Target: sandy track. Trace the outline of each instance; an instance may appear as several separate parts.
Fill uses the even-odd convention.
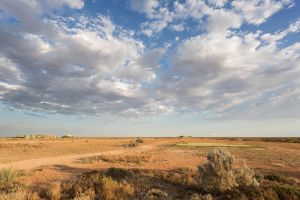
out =
[[[73,163],[77,160],[82,157],[92,156],[106,154],[119,154],[125,151],[124,150],[124,149],[120,150],[115,150],[103,152],[86,154],[67,155],[54,157],[42,158],[26,160],[18,161],[9,163],[1,164],[0,165],[0,169],[4,168],[8,168],[19,169],[19,170],[24,169],[32,169],[47,165],[69,165]]]
[[[7,168],[11,168],[19,170],[23,170],[34,169],[44,166],[49,165],[71,165],[79,159],[83,157],[101,155],[105,154],[106,155],[113,155],[127,153],[146,151],[150,149],[156,148],[157,146],[163,144],[161,143],[157,144],[154,144],[144,145],[139,148],[125,148],[114,150],[101,152],[84,154],[80,154],[68,155],[52,157],[41,158],[26,160],[19,161],[8,163],[0,164],[0,169]]]

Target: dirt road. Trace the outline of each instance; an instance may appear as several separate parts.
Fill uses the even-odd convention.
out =
[[[12,168],[18,170],[22,170],[35,169],[43,166],[50,165],[71,165],[75,163],[79,159],[83,157],[102,155],[112,155],[128,153],[147,151],[150,149],[153,149],[162,144],[163,143],[153,143],[155,144],[144,145],[139,148],[128,148],[124,147],[120,149],[95,153],[81,154],[68,155],[51,157],[45,158],[41,158],[26,160],[19,161],[8,163],[0,164],[0,169],[7,168]]]

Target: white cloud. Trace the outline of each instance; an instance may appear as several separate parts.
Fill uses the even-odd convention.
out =
[[[145,13],[150,16],[152,16],[155,11],[155,10],[159,5],[159,0],[130,0],[130,4],[132,9],[138,12]]]
[[[224,10],[214,10],[208,18],[206,27],[209,32],[217,33],[218,34],[226,34],[227,30],[230,28],[239,28],[242,24],[242,20],[241,16],[232,11],[226,10],[222,9]]]
[[[40,12],[38,8],[49,3],[48,1],[38,2],[31,2],[23,1],[16,5],[7,1],[0,3],[6,15],[13,16],[22,23],[9,26],[1,25],[0,32],[0,53],[4,56],[0,60],[0,88],[2,101],[14,107],[43,110],[68,114],[84,114],[101,115],[107,113],[111,114],[115,113],[126,114],[128,109],[143,113],[149,111],[148,107],[152,104],[159,105],[140,84],[144,81],[149,82],[156,78],[156,71],[159,66],[158,62],[165,49],[156,48],[149,51],[145,49],[143,42],[134,38],[132,32],[114,24],[108,17],[101,16],[91,17],[84,15],[75,15],[69,18],[52,15],[50,8]],[[81,1],[59,1],[52,3],[53,9],[66,5],[72,8],[82,8]],[[19,12],[22,6],[28,9],[25,13]],[[14,29],[19,29],[19,34],[11,34]],[[32,27],[31,22],[38,22]]]
[[[300,66],[300,43],[282,45],[284,39],[291,34],[299,32],[300,28],[299,19],[284,29],[271,33],[265,33],[261,31],[249,32],[240,29],[244,23],[261,24],[275,13],[293,3],[289,0],[279,1],[228,1],[216,0],[200,1],[194,0],[180,1],[131,1],[132,9],[145,14],[148,20],[141,24],[140,30],[130,30],[116,24],[107,16],[90,16],[78,13],[67,17],[58,15],[52,11],[68,7],[74,9],[84,8],[84,1],[79,0],[49,1],[27,1],[23,0],[18,2],[3,0],[0,4],[3,16],[15,18],[18,23],[9,23],[4,20],[0,25],[0,95],[1,101],[13,107],[71,114],[137,116],[177,112],[212,112],[214,116],[229,117],[243,117],[250,109],[252,118],[258,113],[263,117],[276,110],[275,116],[294,117],[299,116],[300,96],[299,86]],[[162,44],[148,44],[138,39],[141,33],[151,37],[156,36],[165,29],[181,32],[199,28],[202,33],[190,38],[175,37],[176,42],[166,41]],[[187,27],[187,20],[193,21],[193,27]]]
[[[262,116],[272,113],[272,109],[277,111],[277,116],[292,117],[299,116],[296,111],[292,109],[284,110],[284,106],[288,107],[289,103],[288,99],[293,97],[293,104],[295,108],[299,108],[300,104],[299,98],[300,94],[299,90],[300,84],[296,77],[300,75],[300,70],[299,44],[296,43],[282,49],[278,48],[277,43],[265,43],[266,35],[260,32],[254,33],[243,33],[239,34],[231,33],[224,35],[210,32],[184,41],[179,47],[175,55],[171,57],[172,65],[171,71],[165,78],[163,82],[168,84],[162,85],[165,101],[171,102],[179,110],[190,111],[188,110],[210,111],[223,117],[230,115],[230,117],[237,113],[246,113],[251,110]],[[285,35],[297,31],[297,21],[284,30],[277,33]],[[283,39],[281,37],[275,39]]]
[[[262,23],[266,21],[266,19],[273,15],[275,13],[282,9],[283,7],[291,5],[293,2],[290,0],[250,0],[246,1],[242,0],[235,0],[237,1],[232,1],[232,5],[237,11],[241,13],[241,14],[245,19],[248,23],[255,24],[257,25]]]
[[[172,26],[171,24],[171,29],[175,31],[180,32],[184,31],[184,29],[185,29],[183,24],[173,24]]]

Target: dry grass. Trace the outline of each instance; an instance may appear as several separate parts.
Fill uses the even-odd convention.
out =
[[[0,192],[0,200],[15,200],[20,199],[28,200],[49,199],[53,200],[58,199],[65,200],[69,199],[82,200],[91,200],[95,199],[112,200],[130,200],[128,199],[145,200],[164,199],[169,200],[173,199],[196,200],[229,199],[237,200],[246,199],[256,199],[283,200],[287,199],[296,200],[300,198],[300,188],[296,183],[286,184],[282,184],[276,181],[262,180],[260,186],[246,186],[246,185],[235,187],[217,194],[211,195],[203,192],[193,184],[191,180],[195,179],[195,172],[188,169],[177,169],[168,171],[141,169],[118,169],[114,168],[106,171],[95,171],[83,174],[73,180],[62,183],[54,183],[47,191],[38,194],[22,187],[10,190],[10,192]]]
[[[147,162],[149,162],[151,155],[149,154],[147,155],[104,155],[96,156],[84,157],[80,159],[80,163],[86,164],[90,164],[97,163],[103,161],[103,162],[116,163],[135,164],[139,164]]]
[[[0,163],[6,163],[23,160],[40,158],[60,156],[66,155],[90,153],[103,152],[120,148],[128,142],[128,139],[100,139],[88,138],[90,139],[82,138],[77,138],[73,139],[36,139],[32,140],[28,139],[0,139]]]
[[[60,182],[55,182],[57,183],[52,184],[47,193],[49,193],[46,195],[52,199],[50,200],[59,200],[61,197],[61,186]]]
[[[133,186],[125,182],[119,182],[115,181],[110,177],[108,177],[104,176],[102,180],[101,189],[101,195],[102,199],[107,200],[114,200],[118,199],[123,200],[129,199],[133,196],[134,192]]]
[[[0,139],[0,162],[6,162],[34,158],[47,157],[61,158],[60,155],[75,154],[73,158],[67,163],[63,161],[54,166],[46,166],[44,170],[35,169],[35,173],[26,174],[14,179],[27,186],[22,188],[12,190],[8,187],[0,191],[0,199],[55,199],[73,199],[82,200],[111,198],[116,192],[125,195],[124,199],[128,198],[127,191],[134,190],[131,199],[203,199],[208,197],[197,184],[197,166],[206,162],[206,156],[213,147],[207,147],[175,146],[179,141],[175,138],[146,138],[142,148],[125,148],[131,138],[119,139],[79,139],[35,140],[7,140]],[[250,186],[239,180],[240,186],[235,186],[214,196],[220,199],[289,199],[300,199],[300,173],[300,144],[289,140],[285,142],[279,140],[268,142],[258,139],[252,140],[235,138],[231,139],[188,138],[186,142],[190,143],[230,145],[229,149],[236,159],[235,169],[242,166],[242,160],[246,161],[249,167],[255,170],[260,186],[256,187]],[[252,179],[255,175],[250,169],[244,168],[237,176],[243,180]],[[124,169],[112,168],[105,172],[89,173],[76,177],[80,174],[94,169],[103,170],[112,167],[124,167]],[[85,157],[81,154],[89,153],[93,155],[100,152],[102,156]],[[117,155],[113,153],[102,153],[108,150],[116,150]],[[251,146],[251,148],[238,146],[235,144],[243,144]],[[51,181],[55,185],[46,188]],[[62,179],[61,184],[54,182]],[[82,156],[79,163],[75,161]],[[32,165],[31,161],[27,161],[28,165]],[[102,196],[104,190],[107,197]],[[81,165],[86,162],[91,165]],[[43,193],[40,188],[45,188]],[[109,188],[114,188],[111,192]],[[32,191],[38,191],[38,194]]]
[[[175,145],[178,146],[183,146],[200,147],[251,147],[251,145],[241,144],[231,144],[215,143],[196,143],[193,142],[189,143],[179,143]]]
[[[15,170],[11,168],[5,168],[0,170],[0,187],[5,187],[10,184],[14,182],[18,175],[18,171]]]
[[[27,199],[27,194],[26,196],[27,192],[25,190],[21,190],[19,191],[8,193],[0,193],[0,200],[23,200]]]

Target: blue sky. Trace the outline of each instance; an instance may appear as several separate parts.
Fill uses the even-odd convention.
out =
[[[85,136],[173,136],[181,134],[197,136],[300,136],[300,4],[294,0],[239,0],[235,1],[219,0],[180,0],[176,1],[168,0],[54,0],[22,0],[18,1],[2,0],[0,6],[0,136],[9,136],[30,133],[71,134]]]

